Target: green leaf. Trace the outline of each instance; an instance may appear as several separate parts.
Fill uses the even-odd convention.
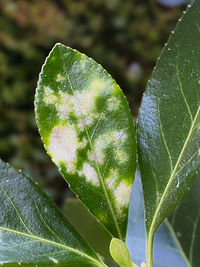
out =
[[[104,262],[110,267],[111,266],[116,266],[116,264],[113,260],[110,254],[109,249],[110,243],[112,239],[112,237],[109,233],[96,219],[89,211],[87,207],[78,199],[71,198],[67,198],[64,208],[64,214],[68,220],[73,226],[76,230],[89,245],[93,250],[104,258]]]
[[[96,255],[57,209],[44,192],[40,190],[37,185],[26,176],[12,168],[4,162],[0,161],[0,208],[1,212],[0,223],[0,264],[9,263],[12,267],[11,263],[28,264],[47,266],[54,264],[59,265],[65,264],[65,266],[70,266],[74,263],[79,263],[79,267],[85,264],[92,264],[96,266],[106,266]]]
[[[122,241],[116,238],[114,238],[111,240],[110,247],[110,253],[113,258],[120,266],[125,267],[133,267],[133,266],[129,253],[128,249],[125,243]]]
[[[142,105],[139,113],[138,132],[139,160],[143,184],[146,219],[146,227],[148,239],[147,244],[148,261],[152,258],[151,253],[153,236],[155,231],[160,224],[173,210],[180,202],[188,190],[200,165],[200,77],[199,73],[200,61],[200,1],[196,1],[192,7],[188,8],[187,12],[178,25],[175,32],[171,36],[168,43],[165,47],[157,64],[142,100]],[[149,267],[151,267],[153,262],[149,263]]]
[[[200,188],[200,176],[194,182],[191,189],[189,193],[180,205],[176,209],[172,215],[168,219],[168,224],[172,233],[174,236],[184,257],[187,267],[200,267],[200,259],[199,255],[200,251],[200,200],[199,196]]]
[[[41,136],[48,154],[50,155],[64,177],[69,183],[72,189],[84,203],[98,220],[116,237],[124,240],[126,231],[129,199],[135,170],[136,158],[136,149],[134,129],[132,119],[127,102],[120,88],[107,72],[93,60],[82,54],[77,51],[57,43],[46,60],[41,72],[37,90],[35,103],[36,109],[37,122]]]

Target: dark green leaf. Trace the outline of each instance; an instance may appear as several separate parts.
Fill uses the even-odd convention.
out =
[[[124,240],[126,231],[129,199],[135,170],[136,149],[134,129],[132,119],[127,102],[120,88],[107,72],[93,60],[73,49],[57,44],[53,49],[47,59],[40,75],[35,101],[38,128],[47,151],[58,167],[63,176],[69,183],[72,189],[101,223],[116,237]]]
[[[146,220],[146,227],[148,239],[147,244],[151,249],[154,232],[160,224],[173,210],[180,202],[188,190],[200,165],[200,77],[199,73],[200,63],[200,1],[196,1],[193,6],[189,9],[178,25],[175,32],[171,36],[169,42],[164,49],[154,71],[143,98],[142,105],[140,109],[138,127],[139,160],[143,184]],[[151,256],[150,249],[148,249],[149,258]],[[149,267],[153,264],[149,263]]]
[[[195,181],[189,193],[180,205],[168,219],[170,227],[174,234],[185,258],[188,267],[200,267],[200,256],[199,258],[200,252],[200,200],[199,196],[200,188],[200,181],[199,176]]]
[[[66,201],[64,209],[64,213],[69,222],[71,223],[76,230],[90,246],[92,248],[99,254],[104,258],[104,263],[105,261],[108,266],[116,266],[110,255],[109,248],[112,237],[109,233],[103,226],[102,224],[98,222],[94,216],[90,213],[88,209],[79,199],[69,198]]]
[[[88,246],[74,229],[67,221],[57,209],[48,197],[26,176],[12,168],[0,160],[0,209],[1,213],[0,222],[0,263],[16,263],[42,265],[47,266],[54,264],[70,266],[74,263],[79,263],[80,266],[85,263],[92,264],[96,266],[105,266],[92,250]]]

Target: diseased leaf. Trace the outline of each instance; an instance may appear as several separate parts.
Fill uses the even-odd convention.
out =
[[[48,154],[50,155],[64,177],[69,183],[72,189],[84,203],[98,220],[116,237],[124,240],[126,232],[129,198],[135,170],[136,152],[136,148],[134,130],[132,119],[127,102],[120,88],[107,72],[93,60],[82,54],[77,51],[60,44],[56,44],[47,59],[43,67],[38,85],[35,104],[36,108],[37,124]]]
[[[46,266],[53,265],[51,264],[70,266],[74,263],[78,263],[80,267],[85,264],[92,264],[101,267],[106,266],[96,255],[57,209],[48,197],[27,177],[0,160],[0,209],[1,213],[0,220],[0,264],[6,263],[10,266],[14,266],[14,264],[24,264]]]
[[[130,203],[128,225],[126,241],[128,247],[133,261],[140,266],[141,262],[146,262],[146,248],[145,250],[146,242],[145,228],[144,217],[144,203],[143,198],[142,187],[140,179],[140,175],[138,171],[136,171],[136,175],[130,199]],[[172,228],[168,221],[164,221],[157,230],[155,234],[154,247],[154,267],[188,267],[184,254],[182,250],[179,242],[177,242],[177,238]],[[182,219],[183,226],[185,223],[184,219],[186,214],[183,214]]]
[[[171,36],[169,42],[164,49],[154,71],[143,98],[139,114],[138,129],[139,161],[143,185],[147,234],[148,238],[147,246],[151,249],[153,236],[155,231],[160,224],[175,208],[180,202],[188,190],[200,165],[200,77],[199,71],[200,63],[200,1],[196,1],[193,6],[189,9],[178,25],[175,32]],[[149,258],[150,256],[150,250],[148,249]],[[153,264],[149,263],[149,267]]]

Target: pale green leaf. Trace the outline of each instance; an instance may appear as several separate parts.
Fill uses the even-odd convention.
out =
[[[119,239],[115,238],[113,238],[110,243],[110,253],[113,258],[120,266],[125,267],[131,267],[133,266],[129,253],[128,249],[125,243]]]
[[[180,202],[188,190],[200,165],[200,77],[199,73],[200,61],[200,1],[195,1],[192,7],[188,9],[185,15],[178,25],[164,49],[154,71],[143,98],[139,114],[138,129],[139,160],[143,185],[145,206],[148,253],[149,267],[153,266],[151,261],[150,263],[153,236],[155,231],[160,224]]]
[[[116,237],[124,240],[126,231],[129,199],[135,170],[136,150],[134,128],[127,102],[120,88],[107,72],[93,60],[75,50],[57,43],[46,60],[41,72],[37,90],[35,103],[36,109],[37,122],[41,136],[48,154],[50,155],[64,177],[69,183],[72,189],[101,223]]]
[[[53,265],[61,265],[70,266],[76,263],[80,266],[90,264],[101,267],[106,266],[88,246],[84,240],[79,235],[70,224],[62,215],[43,191],[41,191],[37,185],[27,177],[0,160],[0,209],[1,213],[0,220],[0,264],[6,263],[10,266],[15,266],[15,264],[21,264],[46,266]]]

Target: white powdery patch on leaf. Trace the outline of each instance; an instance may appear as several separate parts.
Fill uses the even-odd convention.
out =
[[[47,104],[55,104],[57,101],[57,97],[54,93],[52,89],[48,86],[44,87],[44,102]]]
[[[72,111],[73,105],[71,98],[74,97],[66,93],[63,93],[61,90],[59,93],[59,100],[56,104],[56,107],[58,115],[61,120],[67,119],[70,111]]]
[[[72,101],[74,105],[74,111],[77,116],[77,117],[82,116],[90,115],[89,112],[93,110],[95,106],[95,100],[97,96],[97,92],[96,92],[93,90],[86,90],[80,91],[76,90],[72,99]]]
[[[65,77],[60,74],[58,74],[56,78],[57,83],[58,82],[61,82],[65,80]]]
[[[95,186],[99,186],[99,182],[98,175],[96,171],[90,164],[86,163],[84,163],[83,166],[83,170],[81,171],[79,171],[79,175],[81,175],[85,176],[87,181],[92,183]]]
[[[93,79],[95,80],[91,81],[90,87],[92,91],[94,91],[98,92],[103,89],[105,89],[107,85],[107,82],[104,81],[100,79]]]
[[[116,157],[121,163],[127,160],[127,155],[125,151],[120,150],[120,147],[121,143],[125,141],[127,137],[127,135],[125,131],[123,130],[116,130],[114,131],[110,131],[106,133],[99,136],[95,141],[93,145],[94,149],[94,151],[90,151],[88,154],[89,161],[90,160],[95,161],[100,164],[102,164],[104,163],[105,155],[104,151],[111,143],[116,149]]]
[[[121,106],[121,103],[119,98],[115,97],[110,97],[107,101],[107,109],[110,111],[114,111],[118,110]]]
[[[79,141],[77,137],[77,134],[75,128],[71,125],[67,125],[69,126],[55,126],[53,129],[49,139],[49,144],[48,149],[55,163],[58,164],[62,162],[67,165],[67,171],[73,173],[75,170],[75,163],[77,158],[76,153],[77,149],[82,145]]]
[[[114,138],[117,139],[115,140],[120,142],[121,141],[125,141],[127,138],[127,133],[123,130],[118,130],[120,131],[115,131],[113,132]]]
[[[126,183],[122,181],[117,187],[115,191],[114,192],[114,196],[115,198],[117,211],[120,213],[122,208],[128,206],[129,202],[130,195],[131,193],[132,187],[131,185],[127,185]]]
[[[114,191],[116,188],[116,183],[119,176],[119,174],[116,170],[112,169],[111,170],[109,174],[109,176],[105,181],[105,182],[109,190]]]
[[[128,161],[128,154],[123,150],[119,148],[115,151],[115,156],[117,160],[120,164],[122,164]]]

